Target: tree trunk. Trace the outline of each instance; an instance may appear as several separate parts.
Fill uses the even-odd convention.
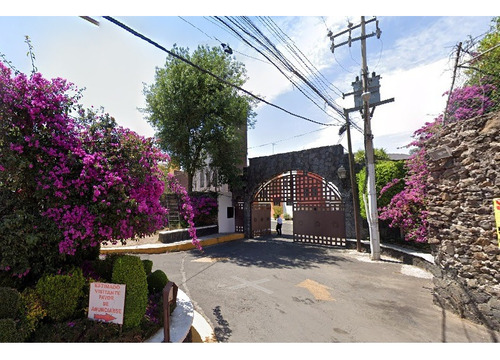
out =
[[[186,189],[189,195],[192,193],[193,185],[193,180],[194,174],[189,172],[187,174],[188,180],[188,184],[187,189]]]

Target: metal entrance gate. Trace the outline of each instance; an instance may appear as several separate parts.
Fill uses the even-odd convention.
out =
[[[244,233],[244,202],[238,201],[235,205],[235,232],[240,233]]]
[[[252,237],[257,236],[267,235],[271,234],[271,218],[270,220],[271,212],[271,205],[267,203],[262,204],[260,203],[252,203]]]
[[[271,203],[278,204],[285,202],[293,205],[293,242],[303,242],[339,246],[346,246],[345,212],[342,200],[336,187],[317,174],[300,171],[291,171],[280,175],[261,186],[253,201],[267,204],[252,205],[252,234],[263,234],[264,228],[270,230],[270,220],[263,220],[266,211],[269,218]],[[265,209],[261,206],[265,205]]]
[[[294,242],[303,242],[316,244],[340,246],[346,246],[345,213],[342,204],[319,204],[295,203],[293,212],[294,216],[293,231],[293,238]]]

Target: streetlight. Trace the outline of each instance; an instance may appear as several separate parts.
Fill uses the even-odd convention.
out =
[[[347,177],[347,172],[345,168],[344,168],[342,164],[338,169],[337,171],[338,177],[342,180],[346,179]]]

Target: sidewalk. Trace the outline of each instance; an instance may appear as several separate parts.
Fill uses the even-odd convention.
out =
[[[185,240],[177,242],[166,244],[158,242],[154,242],[137,245],[123,245],[119,244],[115,245],[109,245],[102,247],[100,253],[103,254],[119,253],[140,254],[159,254],[163,253],[196,249],[195,245],[189,240]],[[229,241],[244,239],[244,234],[236,233],[219,233],[217,234],[203,236],[198,239],[202,247],[213,245]],[[133,241],[129,242],[133,244]]]

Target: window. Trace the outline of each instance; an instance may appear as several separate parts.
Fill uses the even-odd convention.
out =
[[[204,179],[205,180],[203,172],[200,172],[200,188],[204,188],[205,187],[205,183]]]
[[[227,207],[227,218],[230,219],[228,218],[233,218],[234,216],[234,208],[232,207]]]

